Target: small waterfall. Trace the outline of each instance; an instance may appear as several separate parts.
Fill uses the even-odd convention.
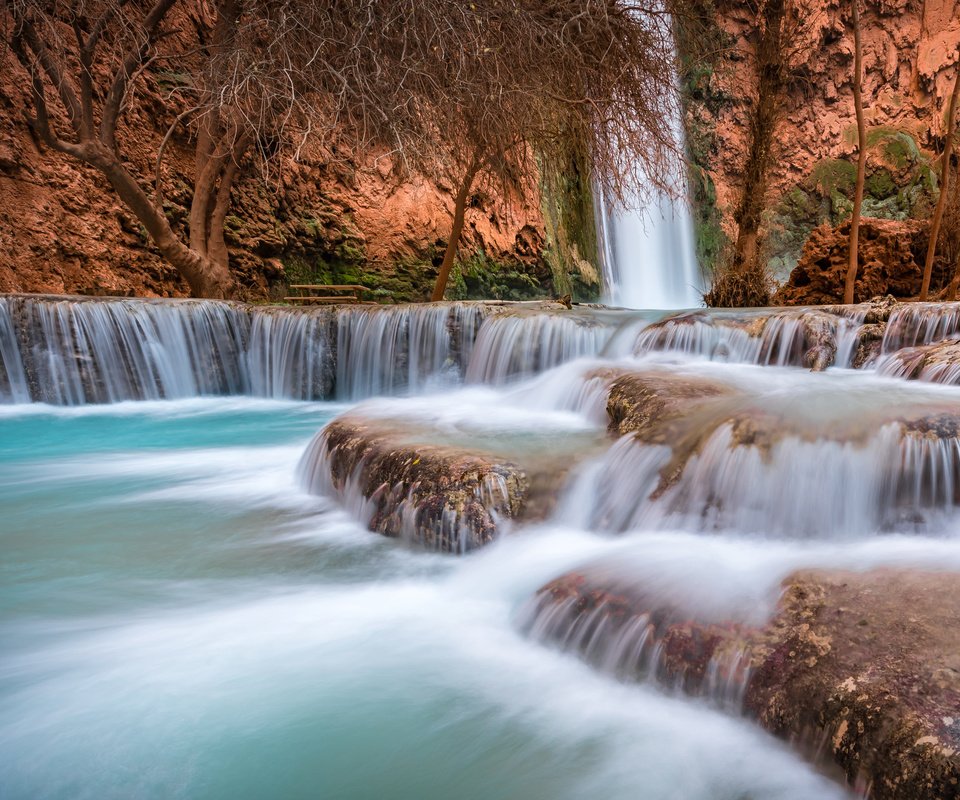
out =
[[[744,694],[750,679],[750,655],[743,642],[745,627],[692,612],[684,602],[674,603],[654,592],[645,595],[622,565],[590,564],[581,572],[565,575],[542,588],[519,612],[519,625],[530,638],[577,654],[596,667],[623,680],[653,680],[677,692],[704,697],[720,707],[736,713],[742,712]]]
[[[579,498],[589,498],[576,522],[587,528],[618,532],[636,529],[718,530],[782,536],[853,536],[903,528],[905,524],[935,530],[943,514],[960,508],[960,440],[955,432],[956,418],[946,422],[891,423],[883,426],[866,441],[831,440],[820,435],[810,440],[790,434],[771,442],[753,430],[745,442],[735,423],[720,424],[680,465],[672,463],[674,452],[670,447],[645,444],[629,434],[621,438],[600,460],[582,473],[570,491]],[[936,436],[938,426],[947,429]]]
[[[612,334],[613,328],[595,318],[579,316],[567,312],[559,314],[503,314],[487,318],[480,327],[466,373],[466,380],[471,383],[501,384],[510,380],[534,375],[576,358],[598,354]]]
[[[245,362],[250,394],[263,397],[303,400],[321,400],[332,396],[335,378],[334,347],[335,316],[331,309],[266,309],[257,309],[252,312]]]
[[[929,345],[903,348],[880,358],[875,369],[880,374],[897,378],[949,385],[960,385],[960,337],[953,339],[949,339]]]
[[[891,314],[883,338],[881,353],[886,355],[903,348],[934,343],[941,340],[960,335],[960,303],[912,303],[899,306]]]
[[[440,387],[458,382],[482,314],[482,309],[476,304],[405,306],[397,308],[343,308],[338,313],[337,353],[337,396],[342,399],[354,399],[376,395],[421,392],[430,386]]]
[[[31,394],[18,344],[16,331],[11,311],[11,298],[0,297],[0,402],[9,403],[22,403],[31,401]]]
[[[114,402],[125,400],[184,398],[201,395],[234,394],[244,392],[243,345],[247,320],[232,304],[212,301],[181,301],[176,304],[135,300],[87,301],[61,300],[40,302],[21,298],[14,311],[22,361],[35,400],[62,405]]]
[[[711,360],[774,366],[801,366],[806,367],[851,366],[856,353],[857,335],[865,313],[858,309],[842,316],[818,310],[725,313],[701,311],[677,315],[649,325],[638,333],[633,351],[636,356],[651,352],[669,352],[700,356]]]

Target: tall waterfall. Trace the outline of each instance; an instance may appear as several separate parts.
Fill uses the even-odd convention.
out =
[[[620,207],[598,192],[597,224],[603,264],[606,303],[631,308],[656,309],[677,309],[702,306],[703,283],[695,252],[693,223],[687,198],[689,194],[685,179],[681,178],[674,198],[655,189],[647,190],[653,183],[641,162],[633,171],[638,190]],[[665,122],[678,151],[683,152],[685,142],[679,101],[671,104],[671,112]],[[667,25],[664,34],[672,36]]]
[[[639,199],[634,199],[634,207],[621,209],[600,197],[599,223],[606,291],[605,300],[610,304],[633,308],[667,309],[688,308],[701,305],[701,279],[694,249],[692,220],[687,202],[656,192],[646,204],[639,205]]]

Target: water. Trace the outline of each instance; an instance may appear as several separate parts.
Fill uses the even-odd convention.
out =
[[[569,570],[595,564],[694,616],[755,623],[773,611],[782,579],[796,568],[902,566],[960,571],[960,439],[955,428],[960,388],[836,366],[816,374],[800,367],[807,350],[823,346],[794,315],[764,321],[758,340],[721,341],[651,334],[690,324],[626,312],[493,309],[477,305],[304,314],[230,305],[92,301],[24,310],[20,298],[0,303],[0,393],[0,544],[4,551],[0,601],[0,797],[21,798],[589,798],[713,800],[845,798],[844,787],[739,715],[737,665],[717,665],[700,697],[656,682],[656,648],[644,651],[652,673],[640,683],[621,675],[618,658],[639,643],[625,635],[617,650],[582,659],[561,644],[531,603],[538,589]],[[503,526],[495,542],[466,556],[450,556],[367,532],[363,497],[302,476],[305,453],[324,424],[343,415],[386,429],[404,448],[451,448],[562,472],[555,505],[537,520]],[[699,380],[717,392],[670,424],[668,441],[607,435],[609,387],[626,372],[659,386]],[[827,327],[837,365],[850,365],[860,316],[835,316]],[[713,330],[756,329],[758,316],[698,319]],[[678,479],[662,486],[664,465],[684,458]],[[925,333],[909,333],[902,346],[922,344]]]
[[[5,523],[0,666],[0,758],[4,798],[141,798],[376,797],[416,798],[607,797],[840,797],[839,793],[780,746],[740,721],[647,687],[618,686],[573,660],[526,640],[513,623],[513,610],[552,573],[607,544],[587,535],[562,534],[542,559],[546,534],[515,538],[474,559],[448,559],[402,547],[368,533],[332,503],[299,491],[293,470],[312,432],[340,410],[341,406],[217,399],[63,409],[30,407],[4,411],[0,423],[0,505]]]
[[[601,200],[599,214],[599,231],[602,244],[606,293],[605,300],[611,304],[633,308],[670,309],[698,307],[702,305],[703,283],[693,246],[693,226],[688,203],[683,199],[675,199],[656,192],[644,204],[636,197],[623,209]]]

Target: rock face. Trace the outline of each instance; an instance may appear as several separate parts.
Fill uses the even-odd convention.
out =
[[[317,435],[301,459],[300,474],[305,487],[312,492],[331,491],[359,512],[370,530],[389,536],[404,538],[444,552],[467,552],[495,540],[505,525],[523,515],[529,492],[529,480],[519,465],[449,447],[419,446],[404,439],[383,422],[346,416],[331,423]]]
[[[878,570],[866,573],[819,571],[797,573],[787,578],[777,612],[764,624],[747,623],[742,616],[726,619],[661,601],[634,582],[589,569],[554,580],[539,591],[527,610],[527,629],[536,637],[560,644],[625,677],[651,677],[683,690],[740,706],[770,732],[796,740],[841,768],[850,784],[874,800],[941,800],[960,796],[960,636],[954,623],[960,613],[960,575]]]
[[[890,295],[899,298],[913,297],[919,294],[926,243],[926,224],[915,220],[897,221],[863,218],[860,230],[860,264],[855,290],[855,302],[862,302],[874,297]],[[816,305],[842,302],[843,287],[848,264],[850,223],[846,222],[835,229],[826,223],[815,229],[806,242],[800,261],[776,295],[775,302],[782,305]],[[935,289],[949,280],[946,270],[939,270],[932,285]]]
[[[805,238],[820,224],[838,225],[851,211],[856,169],[855,115],[852,88],[853,42],[848,19],[849,5],[831,0],[799,0],[795,4],[797,24],[790,30],[790,84],[779,104],[783,116],[776,130],[764,225],[770,262],[779,278],[784,279],[797,263]],[[863,92],[868,136],[868,157],[864,215],[889,219],[929,219],[931,200],[928,163],[942,150],[946,106],[951,92],[960,21],[955,0],[928,0],[922,3],[888,0],[865,3],[861,13],[864,62]],[[687,77],[688,103],[685,127],[695,162],[705,170],[694,183],[698,203],[699,243],[704,254],[718,254],[724,241],[736,238],[734,214],[740,199],[750,143],[750,127],[757,83],[756,36],[757,7],[735,0],[702,5],[708,29],[692,31],[690,46],[703,48],[716,55],[694,60],[696,67]]]

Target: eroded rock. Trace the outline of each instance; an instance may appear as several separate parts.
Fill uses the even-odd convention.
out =
[[[796,573],[787,578],[775,614],[765,623],[756,623],[743,614],[723,620],[709,610],[694,610],[672,599],[665,603],[640,583],[625,580],[622,573],[588,569],[559,578],[540,589],[527,610],[527,628],[535,637],[561,645],[624,677],[651,677],[687,692],[736,703],[767,730],[794,741],[843,769],[849,783],[874,800],[941,800],[960,796],[960,634],[955,623],[960,614],[960,576],[950,573],[879,570],[863,573],[820,570]]]
[[[359,513],[371,531],[416,541],[432,549],[453,552],[471,551],[495,539],[509,522],[520,517],[529,498],[529,480],[523,469],[513,463],[448,447],[411,444],[382,421],[350,417],[332,421],[314,438],[300,462],[300,476],[308,491],[332,491]]]
[[[860,302],[874,297],[890,295],[900,298],[914,297],[919,293],[922,276],[923,251],[925,246],[926,223],[914,220],[898,221],[863,217],[861,221],[859,246],[860,262],[855,291],[855,299]],[[850,225],[849,220],[835,228],[826,223],[812,231],[805,245],[799,262],[774,299],[778,305],[822,305],[842,302],[845,277],[848,264]],[[934,276],[934,288],[941,286],[948,278],[945,271]]]

